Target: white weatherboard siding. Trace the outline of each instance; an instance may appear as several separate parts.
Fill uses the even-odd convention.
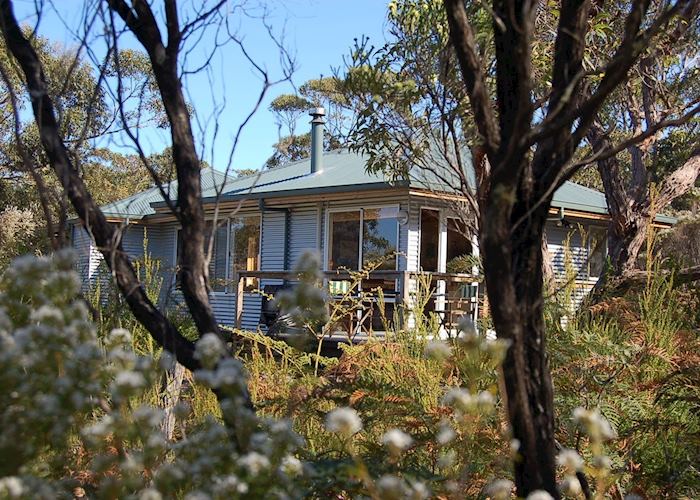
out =
[[[167,307],[173,307],[184,302],[181,292],[175,290],[176,253],[178,224],[172,223],[156,224],[147,227],[148,247],[152,257],[160,261],[161,272],[163,276],[163,287],[161,295],[161,302]],[[235,323],[236,296],[234,290],[227,293],[221,292],[212,293],[209,298],[217,320],[222,324],[232,327]],[[244,312],[242,326],[249,329],[257,329],[259,316],[260,296],[252,293],[244,293]],[[257,309],[257,316],[254,314]]]
[[[301,255],[308,251],[318,252],[317,244],[319,207],[315,204],[309,204],[307,205],[296,205],[291,209],[289,223],[290,223],[288,244],[289,248],[288,262],[286,264],[287,269],[294,269]]]
[[[88,232],[82,226],[74,225],[72,231],[72,245],[77,254],[77,263],[84,291],[95,288],[99,282],[102,287],[109,286],[110,279],[108,267],[103,255],[98,249]],[[138,258],[143,256],[143,247],[144,227],[120,226],[122,233],[122,245],[126,252],[134,259]]]
[[[397,270],[419,271],[420,267],[420,208],[440,209],[445,217],[455,209],[448,200],[410,196],[406,193],[387,194],[353,193],[350,198],[316,203],[306,202],[288,205],[289,211],[266,209],[261,216],[260,267],[262,271],[278,271],[292,269],[302,254],[309,250],[318,250],[326,265],[326,236],[329,211],[394,206],[408,213],[408,223],[398,226],[398,250],[400,254]],[[163,280],[161,298],[162,306],[168,308],[182,302],[182,294],[175,289],[175,276],[177,236],[177,225],[174,221],[146,225],[134,224],[123,226],[122,245],[134,260],[144,255],[144,236],[148,240],[147,249],[151,256],[159,261]],[[578,304],[595,280],[588,276],[589,247],[577,229],[559,227],[552,223],[547,226],[548,248],[556,276],[562,281],[572,270],[577,276],[573,300]],[[80,225],[73,228],[73,245],[77,253],[77,262],[84,284],[95,284],[109,279],[102,257],[87,232]],[[217,318],[223,325],[234,325],[236,316],[236,292],[231,286],[230,291],[211,293],[211,303]],[[243,302],[242,327],[249,330],[259,329],[262,298],[258,293],[245,292]],[[281,284],[283,280],[262,280],[261,285]],[[261,214],[253,210],[244,215]]]
[[[592,228],[590,224],[580,226],[575,224],[568,228],[559,227],[550,222],[546,229],[548,251],[555,278],[563,290],[569,290],[572,310],[577,308],[596,283],[597,277],[589,275],[590,246],[584,235],[591,232]]]
[[[177,234],[177,224],[172,222],[158,224],[150,225],[146,228],[146,233],[148,240],[148,250],[152,258],[158,260],[162,277],[162,284],[160,297],[161,305],[170,306],[175,298],[175,278]]]
[[[557,278],[563,278],[567,276],[567,272],[571,273],[575,272],[579,278],[588,278],[588,270],[587,266],[589,255],[587,246],[583,240],[581,233],[576,227],[568,228],[558,227],[553,224],[549,224],[546,229],[547,243],[549,253],[554,273]]]
[[[71,243],[76,255],[76,264],[81,280],[83,290],[88,289],[87,285],[90,281],[91,276],[90,272],[91,268],[91,260],[93,243],[90,236],[86,230],[80,226],[76,225],[72,229]]]

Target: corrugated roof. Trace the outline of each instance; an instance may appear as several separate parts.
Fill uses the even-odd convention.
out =
[[[114,217],[135,219],[139,219],[155,213],[153,205],[164,202],[160,190],[154,186],[143,191],[123,199],[108,204],[101,207],[104,214],[108,217]],[[204,168],[201,172],[201,180],[203,192],[214,192],[215,187],[223,184],[225,178],[224,174],[211,168]],[[175,180],[163,186],[163,189],[170,199],[173,200],[177,197],[177,181]]]
[[[371,174],[366,172],[366,158],[359,154],[343,150],[325,152],[321,171],[310,173],[310,159],[305,159],[244,177],[228,180],[222,190],[222,199],[267,198],[297,196],[326,193],[349,192],[360,190],[383,189],[391,187],[407,187],[445,191],[446,184],[441,177],[452,181],[456,176],[447,169],[438,167],[432,172],[413,170],[407,180],[393,181],[383,174]],[[567,181],[554,193],[552,207],[603,214],[608,212],[604,193]],[[103,207],[107,215],[120,217],[141,218],[155,213],[153,206],[165,205],[157,188],[153,187],[143,192]],[[216,188],[220,188],[224,180],[224,174],[211,169],[203,169],[202,175],[203,198],[205,202],[215,200]],[[176,181],[166,186],[166,190],[174,197],[177,191]],[[674,223],[674,218],[660,215],[656,219],[661,222]],[[474,181],[472,173],[468,180],[471,185]]]

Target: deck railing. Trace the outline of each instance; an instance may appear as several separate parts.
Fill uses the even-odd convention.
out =
[[[322,272],[325,282],[353,282],[357,284],[357,295],[364,290],[364,309],[370,309],[369,332],[372,328],[371,310],[374,304],[366,304],[368,298],[376,304],[377,298],[363,288],[363,283],[385,283],[394,281],[394,286],[384,290],[382,299],[385,304],[393,304],[404,318],[411,312],[416,294],[427,292],[417,290],[420,282],[424,288],[427,282],[431,294],[429,312],[435,313],[440,321],[442,327],[449,329],[453,327],[459,317],[469,313],[475,320],[478,313],[478,278],[473,275],[464,273],[418,272],[378,270],[367,273],[340,270]],[[289,283],[299,282],[298,274],[289,270],[277,271],[240,271],[234,274],[232,282],[236,295],[236,327],[241,328],[243,309],[243,298],[246,291],[246,278],[256,278],[262,282],[266,280],[282,280]],[[364,320],[358,311],[358,317],[348,329],[362,329],[367,317]],[[343,294],[331,295],[332,300],[340,300]]]

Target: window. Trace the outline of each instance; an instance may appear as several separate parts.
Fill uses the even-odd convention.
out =
[[[466,225],[461,219],[451,217],[447,217],[447,242],[446,263],[447,272],[466,273],[471,273],[473,265],[472,260],[464,258],[472,255],[472,245],[468,235],[470,234]]]
[[[259,270],[260,238],[260,217],[246,217],[237,219],[231,222],[231,233],[233,240],[233,272],[244,271],[252,271]],[[244,281],[245,290],[249,291],[258,288],[258,278],[246,277]]]
[[[212,251],[212,257],[209,266],[209,274],[212,291],[219,292],[225,292],[228,278],[226,270],[229,256],[228,247],[228,223],[224,223],[215,230],[214,235],[214,239]],[[205,252],[208,250],[205,245]],[[210,233],[211,229],[207,231]]]
[[[420,232],[420,268],[426,272],[437,272],[439,259],[439,235],[440,231],[439,222],[439,211],[430,209],[421,209]]]
[[[212,256],[209,266],[209,274],[211,290],[215,292],[235,292],[235,284],[231,282],[236,271],[259,270],[260,222],[260,216],[248,216],[226,221],[217,227],[214,233]],[[245,277],[245,290],[249,291],[257,288],[257,278]],[[181,233],[178,229],[177,240],[177,261],[179,266],[179,257],[181,255],[182,241]],[[206,253],[212,228],[209,223],[205,240],[205,251]]]
[[[397,207],[383,207],[377,208],[333,212],[329,214],[328,259],[327,265],[329,270],[336,270],[340,268],[355,270],[362,268],[372,263],[381,262],[378,269],[385,270],[396,270],[396,256],[398,237]]]
[[[330,213],[329,250],[328,270],[336,270],[340,268],[357,269],[359,261],[360,227],[361,211],[336,212]]]
[[[602,274],[607,256],[606,231],[601,229],[591,229],[589,236],[589,278],[597,278]]]
[[[379,263],[378,270],[396,270],[397,234],[397,220],[398,210],[395,206],[390,208],[364,209],[363,215],[362,258],[362,267],[375,263]]]

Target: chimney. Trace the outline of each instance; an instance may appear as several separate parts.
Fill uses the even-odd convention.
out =
[[[317,107],[309,114],[313,117],[311,121],[312,126],[311,131],[311,150],[310,161],[311,165],[310,170],[312,174],[318,171],[321,171],[323,166],[323,154],[324,128],[325,120],[324,122],[325,111],[323,107]]]

